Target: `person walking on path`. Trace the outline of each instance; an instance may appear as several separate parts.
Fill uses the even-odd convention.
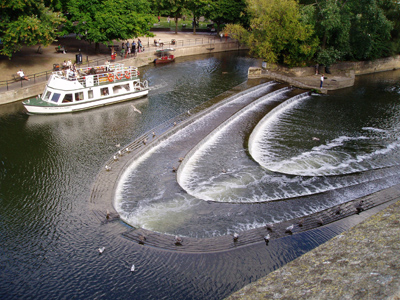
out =
[[[134,40],[132,43],[132,53],[135,58],[136,55],[136,44]]]
[[[320,88],[322,88],[324,80],[324,74],[321,74],[320,84]]]

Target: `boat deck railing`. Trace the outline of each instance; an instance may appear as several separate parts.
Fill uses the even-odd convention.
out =
[[[93,86],[96,86],[109,83],[126,80],[130,80],[132,78],[136,78],[139,76],[139,72],[136,67],[128,66],[124,66],[124,64],[111,64],[107,65],[94,66],[90,67],[78,68],[74,71],[67,69],[53,72],[52,76],[49,77],[48,83],[57,78],[59,79],[71,81],[78,81],[85,88],[87,84],[86,76],[93,76]]]

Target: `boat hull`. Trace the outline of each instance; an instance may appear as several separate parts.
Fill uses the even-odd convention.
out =
[[[175,61],[175,59],[155,59],[154,63],[157,64],[161,64],[170,63]]]
[[[148,89],[143,90],[132,93],[121,95],[115,95],[111,97],[94,100],[88,101],[83,101],[80,103],[74,103],[61,105],[43,106],[35,105],[31,105],[26,102],[23,103],[28,113],[35,114],[53,114],[70,113],[90,109],[103,106],[125,101],[131,100],[143,97],[148,94]]]

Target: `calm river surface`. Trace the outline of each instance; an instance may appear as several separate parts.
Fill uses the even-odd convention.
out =
[[[146,67],[141,70],[142,78],[148,80],[151,90],[147,98],[74,114],[55,116],[28,116],[20,103],[0,107],[0,283],[0,299],[221,299],[329,239],[343,229],[337,228],[319,229],[270,242],[268,247],[261,243],[221,253],[195,254],[170,252],[139,245],[122,237],[120,233],[129,227],[124,222],[101,223],[89,208],[88,200],[94,179],[106,161],[117,151],[115,144],[125,145],[157,126],[231,89],[243,90],[242,98],[255,97],[258,104],[241,112],[202,141],[202,146],[191,154],[179,178],[180,190],[164,190],[159,181],[163,156],[154,163],[144,161],[137,169],[131,169],[120,184],[116,208],[127,223],[164,233],[195,237],[203,237],[223,235],[309,214],[399,183],[400,109],[400,71],[395,71],[359,77],[354,87],[320,96],[309,96],[280,84],[268,83],[259,88],[247,82],[247,68],[259,63],[241,53],[226,53],[180,59],[176,63],[159,67]],[[132,102],[143,114],[136,114],[131,107]],[[104,254],[98,255],[98,247],[105,247]],[[181,136],[196,133],[186,129]],[[131,264],[136,265],[136,272],[130,272]],[[136,188],[146,183],[146,191]]]

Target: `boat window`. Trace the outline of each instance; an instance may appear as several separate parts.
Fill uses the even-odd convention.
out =
[[[88,90],[88,99],[92,99],[94,97],[93,92],[93,90]]]
[[[105,96],[109,95],[108,88],[101,88],[101,96]]]
[[[79,101],[84,99],[84,95],[83,92],[78,92],[76,93],[75,94],[75,101]]]
[[[50,98],[51,92],[49,91],[48,90],[45,94],[44,100],[49,100]]]
[[[60,94],[58,93],[53,93],[51,100],[52,102],[56,102],[57,103],[60,97]]]
[[[73,102],[72,101],[72,94],[66,94],[62,102],[63,103]]]
[[[130,91],[129,84],[125,84],[121,85],[118,85],[113,87],[113,94],[119,94],[124,93]]]

